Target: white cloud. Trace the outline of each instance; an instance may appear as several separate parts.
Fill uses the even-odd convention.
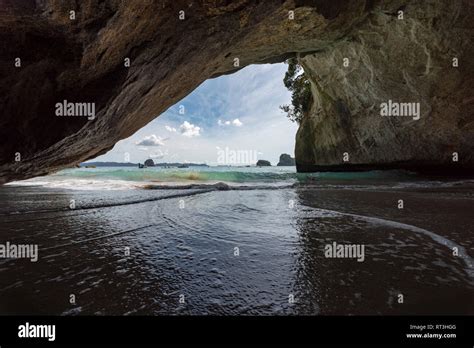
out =
[[[146,136],[141,140],[135,143],[136,145],[141,146],[163,146],[164,144],[164,140],[166,140],[158,136],[158,137],[155,135],[153,134],[149,136]]]
[[[167,131],[172,132],[177,132],[176,128],[171,127],[166,125],[165,128]]]
[[[184,121],[183,124],[181,124],[179,128],[182,135],[188,137],[192,137],[199,136],[200,134],[201,128],[190,123],[186,121]]]
[[[219,126],[228,126],[233,125],[237,127],[239,127],[243,125],[243,123],[237,118],[232,121],[222,121],[220,118],[217,122]]]
[[[239,127],[243,125],[243,123],[237,118],[233,120],[232,123],[233,125]]]
[[[281,82],[289,66],[282,64],[248,66],[231,75],[227,75],[205,81],[202,85],[186,98],[186,112],[187,118],[183,118],[177,124],[177,112],[179,104],[174,107],[176,111],[167,111],[134,135],[132,139],[117,144],[114,149],[99,159],[106,161],[123,161],[123,152],[130,152],[131,162],[142,162],[147,158],[149,153],[158,153],[166,147],[150,147],[148,152],[141,151],[134,144],[146,135],[155,134],[165,138],[170,135],[170,140],[163,140],[170,153],[165,155],[166,161],[182,162],[186,159],[192,162],[206,162],[213,165],[217,164],[217,146],[223,149],[227,147],[238,150],[256,150],[260,159],[265,159],[275,164],[282,153],[294,154],[295,136],[298,125],[289,121],[279,108],[280,105],[289,104],[291,100],[291,94]],[[186,120],[191,124],[200,125],[200,136],[172,136],[182,134],[181,124]],[[232,123],[236,118],[243,124],[240,128]],[[165,125],[176,129],[176,133],[168,130]]]
[[[230,121],[222,121],[220,118],[218,121],[218,125],[221,126],[225,126],[230,125]]]

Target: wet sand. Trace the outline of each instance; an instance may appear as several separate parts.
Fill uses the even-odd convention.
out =
[[[474,189],[469,186],[419,188],[355,187],[322,188],[314,185],[298,185],[293,188],[220,191],[172,190],[79,191],[31,187],[0,187],[0,241],[38,243],[40,259],[35,263],[25,260],[0,260],[0,310],[1,314],[111,315],[289,315],[474,314],[474,285],[471,267],[474,239],[472,233]],[[349,258],[326,258],[324,247],[334,242],[342,244],[365,245],[365,257],[363,263]],[[462,256],[453,256],[452,245],[460,246]],[[71,211],[67,210],[72,198],[78,207]],[[397,209],[398,199],[404,200],[404,209]],[[76,304],[70,304],[70,294],[75,294]]]

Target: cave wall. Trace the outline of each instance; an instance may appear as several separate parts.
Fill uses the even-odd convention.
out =
[[[431,133],[422,134],[428,126],[436,136],[436,144],[424,146],[416,155],[431,149],[424,158],[439,163],[439,149],[449,145],[454,149],[468,143],[470,122],[469,110],[471,79],[468,56],[472,48],[472,4],[467,0],[418,2],[414,0],[290,1],[216,0],[161,0],[103,0],[0,0],[0,103],[2,115],[0,119],[0,183],[47,174],[79,163],[109,151],[116,142],[131,135],[188,94],[206,79],[233,72],[249,64],[279,62],[297,54],[313,80],[314,102],[312,112],[304,119],[297,136],[296,156],[298,167],[302,172],[320,165],[339,169],[340,151],[348,146],[353,163],[383,164],[411,158],[399,144],[410,138],[413,146],[434,138]],[[402,96],[409,89],[433,109],[423,117],[424,127],[406,125],[404,120],[393,120],[387,125],[364,109],[384,98]],[[56,117],[55,104],[63,101],[96,103],[96,117],[92,121],[82,117]],[[453,53],[460,57],[460,67],[455,71],[446,68]],[[393,15],[400,8],[406,8],[406,21],[395,23]],[[350,69],[341,69],[339,55],[351,57]],[[460,158],[472,168],[472,159],[467,162],[467,147]],[[15,66],[15,58],[21,58],[21,67]],[[124,65],[124,58],[130,58],[130,68]],[[429,68],[426,74],[427,53],[429,54]],[[389,140],[404,136],[398,143]],[[443,76],[445,70],[450,70],[451,76]],[[393,154],[386,156],[388,145]],[[290,19],[289,11],[294,11],[294,19]],[[384,68],[389,60],[392,66]]]
[[[472,90],[474,85],[473,38],[473,2],[451,1],[407,2],[397,9],[392,6],[379,6],[353,31],[324,51],[302,57],[299,60],[311,82],[313,101],[311,110],[304,118],[298,131],[295,153],[299,171],[338,170],[357,170],[403,168],[429,173],[456,174],[474,173],[474,98]],[[381,117],[381,104],[390,100],[397,102],[415,102],[420,104],[420,117]]]

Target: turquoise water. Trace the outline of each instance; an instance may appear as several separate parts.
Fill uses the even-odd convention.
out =
[[[320,187],[333,188],[356,189],[360,188],[375,189],[387,188],[446,187],[463,184],[470,184],[471,180],[464,180],[424,177],[405,171],[332,172],[297,173],[295,167],[203,167],[173,168],[153,167],[141,169],[134,167],[116,167],[76,168],[64,170],[50,175],[7,184],[14,186],[36,186],[75,190],[121,190],[138,189],[188,187],[193,188],[223,183],[233,187],[280,187],[309,184]]]
[[[82,168],[66,170],[55,175],[59,177],[96,178],[123,180],[129,181],[162,182],[181,182],[198,181],[205,182],[210,181],[235,182],[239,183],[255,181],[284,181],[292,179],[305,178],[307,174],[296,174],[296,167],[273,167],[267,168],[245,167],[200,167],[178,168],[168,168],[154,167],[142,169],[131,167],[103,167],[101,168]]]
[[[142,169],[133,167],[100,167],[96,168],[77,168],[64,170],[48,176],[12,183],[12,185],[27,185],[77,189],[112,189],[145,188],[151,185],[156,186],[200,184],[213,184],[221,182],[230,185],[286,185],[310,183],[323,185],[363,184],[377,185],[390,183],[411,182],[418,180],[416,176],[408,172],[392,171],[346,172],[304,173],[296,173],[296,167],[208,167],[170,168],[155,167]]]
[[[0,228],[3,242],[38,244],[38,262],[30,262],[20,259],[0,259],[0,314],[87,315],[287,315],[474,314],[474,275],[472,271],[474,240],[472,233],[474,182],[421,177],[407,172],[297,173],[294,167],[227,167],[151,168],[102,167],[69,169],[47,176],[0,186]],[[325,257],[325,246],[333,243],[363,245],[365,249],[364,261]],[[77,305],[69,303],[69,293],[76,294]],[[407,301],[402,306],[396,301],[401,292]],[[403,210],[398,207],[400,199],[405,203]],[[457,248],[459,256],[453,257],[453,248]],[[185,296],[185,303],[180,303],[180,295]]]

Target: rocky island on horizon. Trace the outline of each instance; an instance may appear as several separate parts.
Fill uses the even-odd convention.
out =
[[[125,162],[84,162],[80,164],[80,168],[88,166],[105,167],[138,167],[139,163]],[[184,165],[190,166],[201,167],[209,167],[209,165],[202,163],[192,163],[170,162],[158,162],[151,165],[148,161],[148,165],[147,163],[148,159],[144,164],[150,167],[152,166],[159,167],[176,167]]]
[[[288,154],[281,154],[277,166],[294,166],[296,165],[295,158],[292,157]]]

